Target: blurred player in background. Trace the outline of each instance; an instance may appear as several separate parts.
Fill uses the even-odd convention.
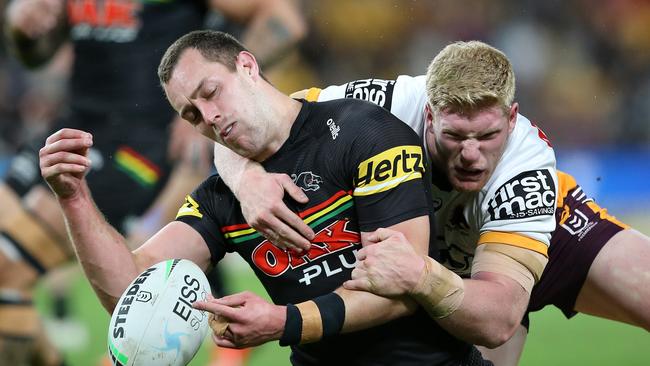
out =
[[[370,101],[386,108],[424,137],[431,159],[447,179],[434,180],[434,203],[439,207],[436,213],[438,241],[446,267],[465,277],[485,281],[480,272],[485,270],[484,263],[474,251],[483,256],[497,238],[511,247],[531,246],[544,249],[550,243],[547,268],[538,267],[533,280],[539,281],[525,297],[524,307],[516,306],[514,311],[505,311],[509,302],[503,286],[497,297],[484,297],[482,319],[486,319],[487,337],[473,342],[498,348],[494,350],[484,349],[485,355],[499,365],[517,365],[524,344],[528,325],[528,314],[551,304],[557,306],[568,318],[580,312],[628,323],[650,330],[650,288],[639,278],[649,271],[650,239],[617,220],[594,202],[568,173],[558,172],[557,198],[549,208],[555,208],[556,229],[549,229],[550,215],[519,206],[535,204],[526,197],[537,191],[531,185],[523,189],[522,179],[532,182],[521,170],[534,170],[541,155],[535,152],[534,146],[547,144],[548,140],[541,130],[532,129],[535,135],[532,140],[519,143],[517,131],[532,124],[518,114],[515,129],[493,174],[485,176],[475,155],[484,153],[497,130],[489,128],[473,130],[455,129],[438,121],[448,115],[436,107],[447,89],[440,90],[436,84],[445,80],[445,87],[467,88],[462,77],[449,82],[445,77],[456,77],[454,73],[443,74],[439,72],[456,51],[471,49],[470,44],[461,44],[444,49],[445,56],[435,60],[426,76],[401,76],[394,80],[364,79],[322,89],[314,88],[297,93],[295,97],[321,101],[343,98],[356,98]],[[288,177],[274,175],[276,182],[263,184],[264,175],[249,162],[245,173],[228,165],[237,161],[220,154],[215,159],[225,180],[232,172],[234,189],[251,224],[275,242],[300,248],[307,239],[295,237],[311,235],[310,230],[281,203],[282,187],[293,195],[296,188]],[[379,293],[395,288],[395,278],[408,278],[406,269],[419,270],[418,260],[399,250],[366,254],[376,265],[359,276],[370,281]],[[480,113],[494,96],[486,92],[474,107]],[[258,190],[246,190],[240,183],[255,178]],[[455,161],[450,159],[449,146],[457,146],[462,152]],[[514,85],[514,80],[495,90],[497,94]],[[537,239],[543,233],[549,234],[550,241]],[[498,305],[490,315],[488,304]],[[470,118],[475,115],[468,112],[459,116]],[[499,321],[507,327],[493,327]],[[361,283],[354,287],[369,289]],[[457,167],[447,167],[452,161]],[[387,263],[385,268],[376,263]]]
[[[15,55],[28,67],[38,67],[48,62],[66,41],[72,42],[75,59],[72,72],[68,110],[53,128],[70,127],[82,128],[96,135],[94,148],[90,153],[94,164],[88,176],[89,184],[96,193],[96,202],[111,223],[122,232],[131,234],[131,244],[137,246],[160,227],[171,220],[184,194],[209,172],[210,150],[187,125],[176,119],[160,88],[155,71],[163,52],[172,41],[191,30],[203,27],[206,16],[210,10],[220,13],[228,22],[242,24],[244,42],[259,55],[262,63],[272,63],[305,35],[305,25],[297,5],[291,0],[136,1],[132,0],[101,1],[83,0],[14,0],[6,9],[6,34]],[[0,361],[11,365],[38,364],[54,365],[61,362],[60,356],[37,341],[42,334],[31,300],[31,290],[37,278],[74,257],[68,243],[63,220],[54,198],[44,186],[38,172],[38,151],[45,138],[37,138],[19,153],[12,162],[5,181],[0,187],[0,197],[3,207],[0,219]]]

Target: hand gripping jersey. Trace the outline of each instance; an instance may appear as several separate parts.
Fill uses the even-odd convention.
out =
[[[360,232],[388,226],[430,213],[423,152],[416,134],[393,116],[369,103],[351,100],[340,100],[324,103],[305,103],[292,127],[289,138],[276,154],[262,163],[266,171],[288,173],[309,197],[309,203],[304,205],[291,201],[286,202],[317,234],[307,255],[299,255],[279,249],[246,224],[239,205],[234,196],[218,176],[210,177],[188,197],[176,219],[196,228],[208,245],[214,262],[220,260],[226,252],[236,252],[248,262],[276,304],[298,303],[333,291],[349,278],[356,262],[355,253],[360,247]],[[469,352],[469,346],[451,337],[421,311],[414,315],[394,320],[384,325],[363,331],[340,335],[314,343],[292,347],[292,363],[297,364],[336,364],[369,365],[377,364],[426,365],[453,364]],[[255,189],[255,182],[249,182],[248,189]]]
[[[433,182],[432,196],[436,217],[437,243],[441,253],[441,263],[460,275],[466,276],[470,274],[472,261],[476,247],[483,243],[496,242],[527,248],[546,255],[552,231],[556,228],[554,216],[557,198],[558,186],[554,152],[545,135],[525,117],[519,115],[502,157],[492,176],[483,189],[477,193],[463,193],[454,191],[441,173],[433,172]],[[356,98],[371,101],[389,110],[423,137],[425,128],[425,109],[426,103],[425,76],[401,76],[394,80],[365,79],[338,86],[331,86],[321,90],[313,88],[308,91],[307,98],[321,101],[342,98]]]

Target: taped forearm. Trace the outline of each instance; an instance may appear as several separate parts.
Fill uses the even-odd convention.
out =
[[[465,289],[463,279],[443,266],[432,258],[425,256],[425,268],[416,287],[413,291],[412,296],[428,313],[433,318],[444,318],[448,316],[458,309],[463,302]]]

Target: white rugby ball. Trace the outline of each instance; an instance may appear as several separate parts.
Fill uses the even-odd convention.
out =
[[[194,357],[209,330],[208,313],[194,309],[191,305],[194,301],[206,299],[211,287],[202,270],[191,261],[182,259],[170,259],[152,266],[140,274],[127,288],[120,298],[114,310],[110,321],[108,333],[108,354],[115,366],[174,365],[186,365]]]

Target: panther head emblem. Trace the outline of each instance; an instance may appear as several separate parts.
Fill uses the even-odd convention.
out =
[[[310,172],[302,172],[297,175],[293,173],[291,176],[294,183],[304,191],[315,191],[319,189],[321,184],[323,183],[323,179],[319,176]]]

